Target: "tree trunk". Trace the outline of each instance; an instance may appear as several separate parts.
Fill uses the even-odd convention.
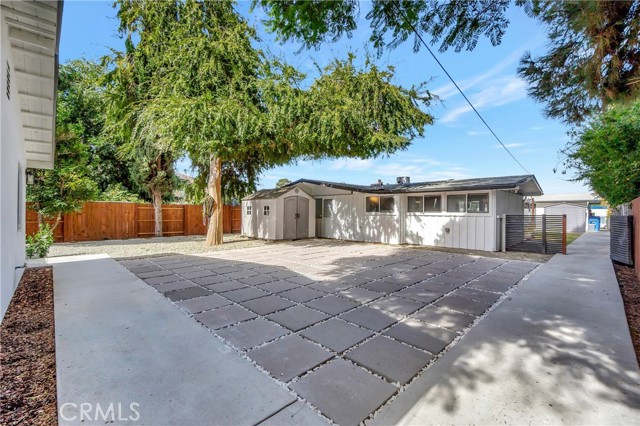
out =
[[[42,213],[38,213],[37,216],[38,220],[38,224],[39,228],[43,225],[45,221],[44,217]]]
[[[222,164],[221,160],[212,154],[210,157],[210,164],[209,179],[207,185],[207,194],[213,198],[212,216],[210,218],[207,232],[206,245],[208,246],[221,245],[223,242],[223,211],[221,183]]]
[[[55,230],[61,221],[62,217],[62,214],[60,213],[58,213],[57,217],[56,215],[56,220],[52,228],[51,229],[52,231],[56,231]]]
[[[156,237],[160,237],[163,235],[162,230],[162,191],[156,187],[152,187],[151,190],[153,202],[154,210],[154,215],[155,219],[154,224],[154,234]]]

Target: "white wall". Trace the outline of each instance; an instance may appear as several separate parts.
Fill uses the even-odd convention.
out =
[[[24,147],[19,100],[17,90],[17,81],[14,64],[12,60],[7,26],[4,19],[4,15],[0,10],[1,37],[2,43],[0,53],[0,90],[1,104],[0,149],[0,303],[0,318],[3,318],[15,289],[22,275],[23,269],[15,266],[22,266],[25,261],[25,200],[24,196],[25,180],[26,155]],[[11,69],[11,81],[10,100],[6,96],[7,84],[7,61]],[[18,209],[20,205],[20,221],[22,225],[18,230]],[[22,194],[18,194],[19,179],[21,180]],[[22,174],[18,176],[19,165],[22,165]]]
[[[394,201],[394,213],[367,213],[365,206],[367,196],[388,196],[390,195],[372,194],[364,194],[362,202],[363,214],[363,232],[362,236],[364,241],[369,242],[385,243],[390,244],[401,244],[400,225],[400,201],[402,197],[399,195],[393,195]]]
[[[363,241],[364,213],[364,195],[360,193],[355,193],[352,195],[333,195],[322,198],[331,200],[332,217],[328,218],[317,218],[318,223],[317,228],[319,237],[337,239],[356,241]]]

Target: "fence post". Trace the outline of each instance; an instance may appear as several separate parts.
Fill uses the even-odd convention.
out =
[[[566,229],[567,231],[566,224],[566,214],[563,214],[562,221],[562,254],[565,255],[567,254],[567,234]]]
[[[187,236],[188,234],[188,213],[187,206],[185,203],[183,206],[183,236]]]
[[[507,219],[507,214],[503,214],[502,216],[501,227],[501,250],[502,252],[506,252],[506,241],[507,235],[506,236],[507,223],[506,225]]]
[[[139,204],[135,202],[134,207],[134,212],[133,217],[134,223],[134,227],[133,229],[135,236],[134,238],[139,238]]]
[[[543,214],[542,217],[542,253],[545,254],[546,254],[546,224],[546,214]]]

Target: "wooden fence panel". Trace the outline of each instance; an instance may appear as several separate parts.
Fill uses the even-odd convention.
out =
[[[150,204],[143,204],[119,202],[89,202],[84,204],[80,212],[64,215],[54,234],[56,242],[96,241],[108,239],[121,239],[154,237],[154,207]],[[163,236],[192,235],[206,235],[206,229],[202,215],[202,205],[164,204],[163,209]],[[241,231],[241,217],[239,213],[239,207],[223,206],[223,227],[225,233]],[[33,235],[38,229],[37,213],[30,208],[30,203],[27,203],[27,235]],[[53,219],[46,222],[53,223]]]

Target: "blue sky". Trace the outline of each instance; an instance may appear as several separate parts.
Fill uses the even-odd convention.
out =
[[[314,162],[303,162],[267,171],[261,178],[260,188],[272,187],[279,178],[297,179],[306,178],[365,184],[377,181],[394,182],[396,176],[410,176],[413,182],[431,180],[525,174],[491,135],[468,106],[425,49],[414,54],[411,41],[394,50],[388,51],[377,61],[379,65],[395,65],[397,85],[410,86],[428,80],[428,89],[439,96],[443,102],[432,105],[429,111],[436,119],[435,124],[427,127],[424,137],[414,141],[411,147],[390,157],[366,160],[343,159]],[[482,38],[474,51],[435,53],[505,144],[525,167],[537,177],[545,193],[583,192],[588,189],[581,184],[567,181],[567,176],[553,173],[561,158],[558,152],[567,142],[566,127],[556,120],[546,119],[542,113],[542,106],[526,96],[526,83],[517,77],[516,70],[520,56],[529,49],[534,55],[544,53],[546,44],[544,29],[517,8],[509,11],[511,23],[501,45],[495,47]],[[122,50],[123,44],[117,33],[118,22],[110,2],[87,2],[65,1],[60,54],[61,63],[83,56],[95,59],[109,53],[109,48]],[[249,15],[247,2],[240,2],[237,9],[256,25],[263,40],[261,48],[285,59],[303,72],[313,73],[315,62],[322,66],[327,64],[335,57],[344,58],[350,50],[361,56],[374,50],[367,43],[370,30],[364,18],[368,4],[363,4],[361,24],[350,40],[346,38],[334,44],[325,44],[318,50],[297,52],[300,46],[294,44],[282,45],[274,41],[274,36],[264,32],[260,23],[263,14],[260,9]],[[189,163],[181,162],[178,167],[182,171]]]

